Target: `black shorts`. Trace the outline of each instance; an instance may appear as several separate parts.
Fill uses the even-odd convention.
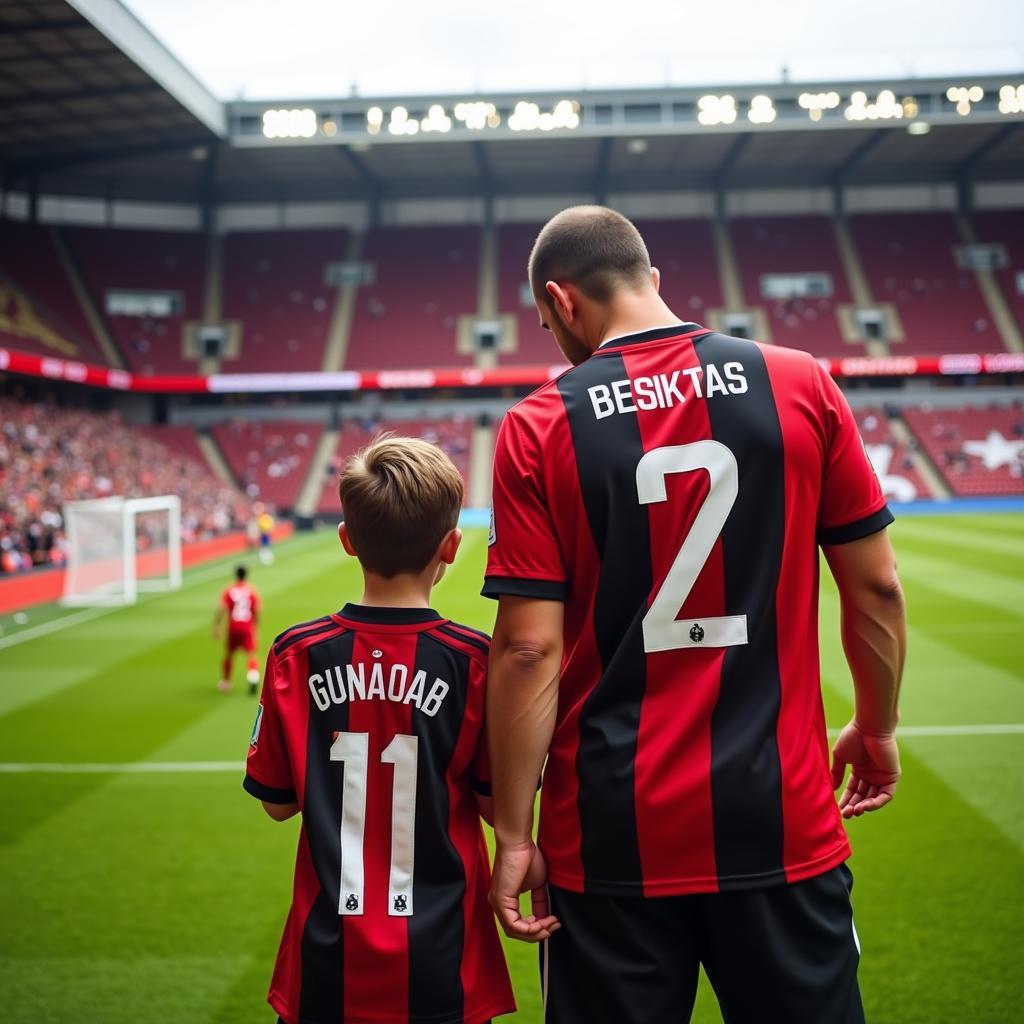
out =
[[[540,950],[547,1024],[682,1024],[691,1018],[701,963],[720,1002],[724,1024],[863,1024],[864,1018],[857,981],[859,945],[853,923],[851,902],[852,876],[844,864],[819,876],[789,885],[726,893],[645,899],[588,895],[550,887],[551,907],[563,926]]]

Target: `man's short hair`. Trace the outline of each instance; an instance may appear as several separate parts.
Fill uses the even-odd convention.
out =
[[[534,296],[551,302],[544,288],[547,281],[574,283],[587,297],[603,303],[620,287],[637,288],[650,281],[651,263],[645,243],[635,226],[624,216],[606,207],[585,205],[567,208],[548,221],[536,239],[529,260],[529,280]]]
[[[445,535],[456,526],[463,499],[463,481],[452,461],[436,446],[420,439],[383,436],[349,459],[340,477],[338,491],[351,544],[361,564],[368,571],[389,579],[399,574],[418,574],[429,564]]]
[[[248,571],[245,566],[238,566],[235,570],[235,575],[236,579],[240,582],[245,580],[247,576]]]

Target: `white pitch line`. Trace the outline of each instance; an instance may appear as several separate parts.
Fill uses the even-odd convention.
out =
[[[47,774],[115,774],[244,772],[246,766],[242,761],[143,762],[84,763],[0,763],[0,774],[42,773]]]
[[[902,726],[897,728],[896,735],[897,740],[902,738],[956,736],[1005,735],[1024,734],[1024,723],[1007,723],[1003,724],[932,725],[928,726]],[[828,729],[829,735],[834,738],[839,735],[840,729]]]
[[[56,763],[36,762],[0,763],[0,774],[159,774],[245,772],[245,763],[240,761],[171,761],[159,762],[142,761],[136,762],[84,763]],[[908,726],[898,729],[896,738],[1000,735],[1024,735],[1024,723],[996,724]],[[829,729],[830,736],[837,736],[839,729]]]

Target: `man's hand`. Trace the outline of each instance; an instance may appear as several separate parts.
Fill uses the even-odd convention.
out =
[[[833,789],[838,789],[842,784],[847,764],[851,766],[850,777],[838,803],[842,816],[847,819],[880,809],[892,800],[900,774],[900,765],[898,749],[894,733],[879,734],[863,731],[853,720],[842,730],[833,747],[832,774]]]
[[[496,851],[490,898],[491,905],[503,929],[508,936],[525,942],[536,943],[547,939],[562,926],[550,913],[546,886],[547,870],[543,856],[533,841],[528,841],[509,848],[499,846]],[[520,910],[520,893],[531,891],[532,914],[524,917]]]

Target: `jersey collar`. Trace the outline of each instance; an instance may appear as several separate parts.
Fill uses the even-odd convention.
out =
[[[623,346],[680,337],[688,337],[698,334],[709,333],[708,329],[692,322],[685,322],[640,332],[606,339],[598,348],[594,354],[616,349]]]
[[[374,607],[348,603],[337,613],[337,617],[353,622],[383,625],[419,625],[447,621],[431,608]]]

